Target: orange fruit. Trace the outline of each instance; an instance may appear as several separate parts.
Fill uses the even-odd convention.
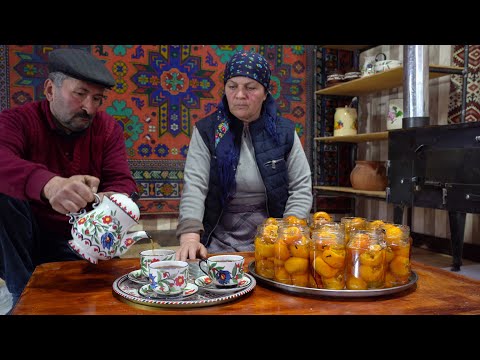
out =
[[[302,232],[300,228],[296,226],[290,226],[283,230],[282,231],[280,236],[283,236],[283,238],[286,244],[290,245],[298,240],[302,239]]]
[[[370,237],[368,234],[358,233],[353,236],[348,244],[348,247],[354,249],[364,249],[368,248],[369,243],[371,242]]]
[[[384,275],[385,271],[383,267],[375,267],[363,265],[360,265],[359,270],[360,277],[366,281],[367,283],[374,282],[378,282],[382,280],[384,280]]]
[[[306,219],[301,219],[295,216],[291,215],[286,217],[285,216],[284,221],[287,223],[291,225],[301,225],[306,226],[307,224],[307,223]]]
[[[348,276],[347,279],[346,284],[346,288],[350,290],[367,290],[367,283],[361,278],[360,278],[353,276]]]
[[[389,263],[392,261],[395,256],[395,254],[391,246],[387,246],[386,249],[386,262]]]
[[[291,274],[291,278],[292,284],[293,285],[304,287],[308,287],[309,282],[309,278],[310,274],[307,272],[299,274]]]
[[[315,280],[314,276],[311,276],[313,275],[309,273],[308,275],[309,277],[308,284],[307,286],[311,288],[318,288],[318,286]]]
[[[377,266],[382,264],[385,260],[385,252],[381,250],[379,251],[367,251],[362,253],[359,258],[360,260],[360,264],[370,266]]]
[[[344,288],[345,282],[344,284],[343,274],[339,275],[341,276],[337,276],[329,278],[322,277],[323,284],[326,289],[342,290]]]
[[[289,245],[289,249],[291,256],[295,257],[299,257],[309,259],[309,248],[308,243],[307,243],[305,238],[302,239],[302,240],[291,245]]]
[[[255,247],[255,255],[261,257],[266,258],[273,257],[274,255],[274,244],[264,244],[266,243],[259,241],[261,242],[256,242]]]
[[[396,256],[400,256],[408,258],[410,257],[410,245],[406,246],[400,246],[396,247],[392,246],[393,251],[395,255]]]
[[[326,212],[322,211],[318,212],[315,212],[312,217],[313,221],[314,220],[324,219],[328,221],[332,221],[332,217]]]
[[[403,233],[402,229],[396,226],[390,226],[392,227],[388,227],[385,231],[385,241],[389,244],[395,243],[399,243],[403,237]]]
[[[397,256],[390,262],[389,267],[389,269],[394,275],[402,277],[406,277],[410,275],[410,268],[411,270],[409,258],[401,256]]]
[[[385,223],[381,220],[376,220],[369,222],[366,224],[366,228],[370,230],[373,230],[378,228],[382,228]]]
[[[263,276],[270,279],[273,279],[274,275],[274,265],[272,261],[268,260],[260,260],[255,262],[255,269],[257,273],[261,276]]]
[[[397,279],[396,278],[390,271],[387,271],[385,277],[385,286],[386,288],[390,288],[396,286]]]
[[[305,273],[309,270],[308,269],[309,262],[307,258],[294,257],[290,257],[290,258],[286,260],[284,266],[286,270],[289,274],[301,273]]]
[[[265,226],[270,224],[274,225],[278,225],[278,222],[276,218],[271,217],[267,218],[264,222]]]
[[[325,250],[322,254],[322,259],[330,266],[337,269],[341,269],[344,268],[345,264],[345,250],[340,248],[330,248]]]
[[[278,233],[278,225],[268,224],[270,225],[266,225],[263,229],[263,233],[262,235],[265,241],[273,244],[275,241],[277,237]]]
[[[284,267],[275,267],[274,276],[274,280],[279,282],[287,284],[292,284],[290,274],[288,273]]]
[[[313,266],[314,270],[323,277],[327,278],[335,276],[335,274],[340,270],[332,267],[325,262],[322,257],[318,256],[317,256],[314,261]]]

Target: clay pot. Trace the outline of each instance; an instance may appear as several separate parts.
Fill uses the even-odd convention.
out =
[[[386,169],[383,161],[373,161],[357,160],[356,165],[350,174],[350,180],[353,188],[358,190],[381,191],[385,190],[387,183]]]

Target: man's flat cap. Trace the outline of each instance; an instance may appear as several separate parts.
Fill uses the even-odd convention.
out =
[[[54,50],[49,53],[49,62],[48,66],[49,72],[61,72],[76,79],[101,85],[110,88],[115,85],[115,81],[112,75],[100,60],[84,50],[76,49],[63,48]]]

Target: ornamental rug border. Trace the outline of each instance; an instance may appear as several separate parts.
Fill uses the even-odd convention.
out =
[[[104,62],[115,77],[115,87],[110,91],[102,109],[114,117],[124,130],[129,165],[138,186],[140,211],[144,214],[177,214],[183,183],[183,170],[193,127],[197,121],[214,111],[223,93],[223,75],[224,65],[237,50],[255,50],[265,56],[272,68],[272,95],[279,106],[279,114],[295,122],[297,131],[308,158],[311,153],[311,119],[313,98],[311,80],[313,71],[308,67],[309,57],[308,46],[304,45],[0,45],[0,110],[43,98],[43,84],[48,72],[47,65],[48,53],[54,49],[64,47],[79,48],[90,52]]]
[[[480,120],[480,45],[469,45],[468,62],[467,92],[466,97],[465,122],[474,122]],[[462,98],[463,76],[459,75],[451,75],[450,82],[450,95],[448,111],[448,124],[461,123],[462,107]],[[458,66],[463,68],[465,64],[465,52],[464,45],[455,45],[453,49],[452,60],[452,66]]]

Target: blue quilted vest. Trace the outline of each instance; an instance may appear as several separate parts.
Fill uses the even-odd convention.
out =
[[[295,124],[290,120],[276,116],[276,106],[273,99],[269,94],[263,108],[261,118],[249,124],[249,130],[256,156],[257,165],[266,188],[267,204],[267,210],[270,217],[282,218],[288,197],[288,186],[289,182],[286,161],[293,145],[294,139]],[[219,221],[223,209],[229,200],[228,194],[221,190],[215,144],[215,130],[219,123],[217,111],[197,122],[196,126],[205,143],[209,149],[211,155],[209,188],[205,203],[205,211],[203,221],[205,231],[200,241],[207,247],[212,232]],[[227,111],[230,121],[230,130],[234,135],[234,145],[239,154],[241,144],[241,138],[243,131],[243,123]],[[265,120],[269,116],[273,116],[278,137],[278,144],[265,128]],[[224,100],[224,107],[228,110],[228,106]],[[238,163],[234,164],[234,172]]]

